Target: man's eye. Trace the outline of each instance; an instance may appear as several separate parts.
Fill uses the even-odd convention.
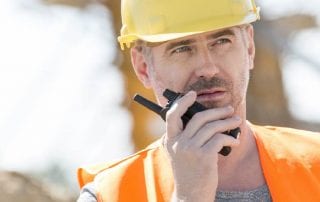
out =
[[[221,45],[231,42],[232,41],[226,38],[222,38],[220,39],[216,42],[216,44]]]
[[[191,47],[187,46],[182,46],[180,47],[179,47],[173,50],[172,53],[180,53],[184,52],[191,51]]]

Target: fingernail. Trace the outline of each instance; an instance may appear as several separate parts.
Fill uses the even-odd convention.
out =
[[[195,94],[195,91],[190,91],[185,95],[188,96],[192,96],[190,95]]]

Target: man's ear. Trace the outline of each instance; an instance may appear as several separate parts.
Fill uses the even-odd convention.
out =
[[[247,35],[248,41],[247,39],[248,44],[247,49],[248,47],[248,51],[250,66],[251,71],[254,67],[255,50],[254,35],[254,30],[252,25],[250,24],[246,29]]]
[[[134,47],[130,49],[131,56],[131,60],[135,73],[138,78],[143,84],[146,88],[151,88],[150,75],[149,75],[147,59],[143,53],[142,52],[142,51],[135,47]]]

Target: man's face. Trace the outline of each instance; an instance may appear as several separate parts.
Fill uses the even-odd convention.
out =
[[[254,47],[253,40],[253,30],[251,26],[245,27],[234,27],[190,36],[166,42],[151,48],[149,56],[144,55],[145,59],[145,74],[143,79],[138,75],[139,78],[144,82],[145,86],[153,88],[156,96],[161,105],[165,105],[168,101],[161,95],[166,88],[176,91],[185,93],[191,90],[198,92],[197,101],[210,108],[230,105],[237,109],[241,104],[245,104],[245,98],[249,77],[249,70],[253,68]],[[133,58],[133,63],[135,67],[135,61]]]

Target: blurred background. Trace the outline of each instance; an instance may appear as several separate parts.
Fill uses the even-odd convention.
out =
[[[42,201],[74,201],[79,192],[76,180],[76,170],[79,166],[115,160],[142,148],[159,137],[164,131],[164,124],[158,117],[142,107],[132,103],[131,97],[137,92],[153,100],[152,93],[144,89],[135,78],[128,57],[128,51],[120,52],[116,39],[120,27],[120,0],[0,0],[0,171],[0,201]],[[254,24],[256,31],[256,67],[253,71],[248,96],[248,119],[255,124],[286,126],[316,131],[320,131],[320,12],[320,0],[260,0],[256,3],[262,8],[262,20]]]

